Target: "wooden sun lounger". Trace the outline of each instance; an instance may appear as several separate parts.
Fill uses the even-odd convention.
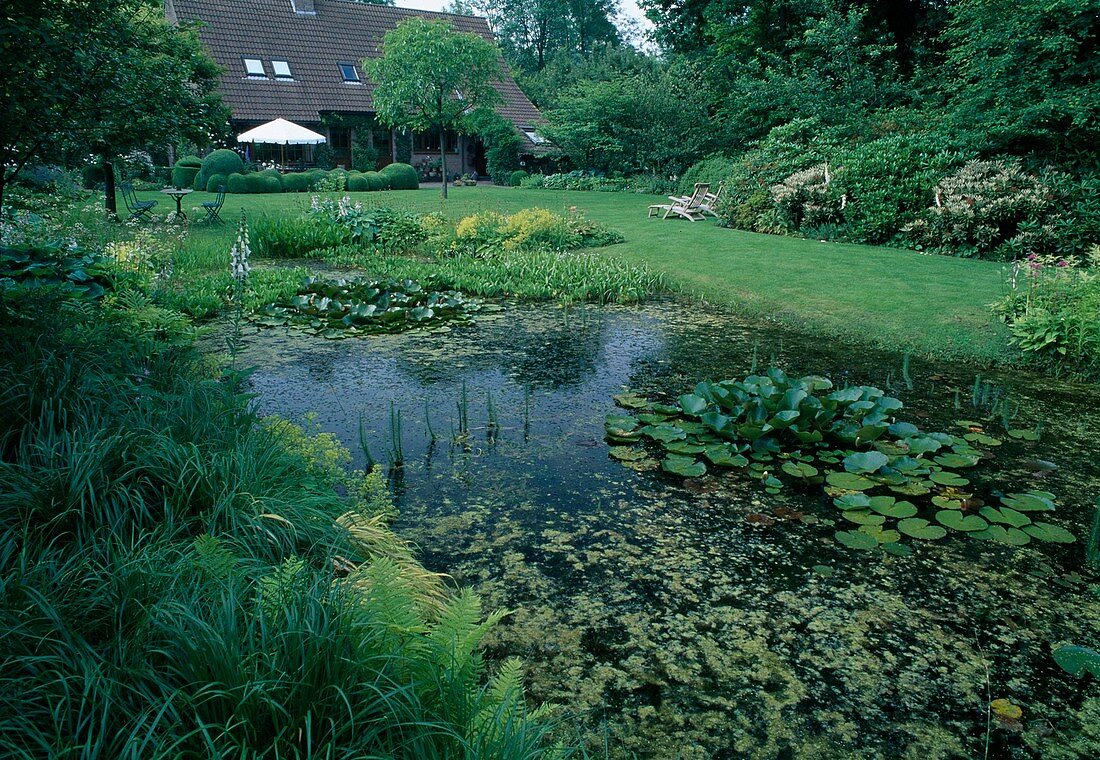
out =
[[[670,204],[656,204],[649,206],[648,216],[652,217],[663,211],[662,219],[667,219],[672,213],[694,222],[704,220],[705,216],[702,207],[709,192],[709,183],[696,183],[692,196],[669,196]]]

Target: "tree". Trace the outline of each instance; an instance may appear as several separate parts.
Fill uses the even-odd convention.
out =
[[[1100,138],[1100,0],[962,0],[951,7],[947,76],[942,84],[951,97],[949,107],[953,124],[976,137],[983,152],[1008,151],[1017,154],[1095,153]]]
[[[502,100],[496,86],[502,79],[503,73],[500,50],[492,43],[477,34],[457,32],[449,22],[409,18],[385,35],[381,57],[362,61],[364,68],[376,84],[372,96],[379,119],[389,125],[419,131],[438,130],[440,135],[440,154],[443,179],[442,195],[446,199],[448,182],[444,136],[447,130],[465,132],[468,118],[482,109],[490,109]]]
[[[35,0],[8,0],[0,13],[0,46],[4,51],[5,66],[0,67],[0,104],[6,117],[0,122],[0,203],[7,183],[30,161],[47,159],[66,149],[94,154],[104,163],[108,212],[115,213],[112,158],[130,150],[182,138],[208,142],[229,116],[215,92],[218,69],[204,52],[193,30],[174,28],[165,21],[160,3],[155,0],[61,0],[45,3]]]

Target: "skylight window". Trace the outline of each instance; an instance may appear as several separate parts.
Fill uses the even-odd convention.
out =
[[[533,144],[539,145],[547,143],[549,141],[537,132],[533,127],[521,127],[522,131]]]
[[[261,59],[247,58],[243,58],[247,76],[251,78],[267,78],[267,76]]]
[[[284,60],[273,60],[271,61],[274,73],[276,79],[294,79],[288,62]]]
[[[359,83],[361,80],[357,69],[355,65],[350,63],[339,63],[338,65],[345,82],[352,83]]]

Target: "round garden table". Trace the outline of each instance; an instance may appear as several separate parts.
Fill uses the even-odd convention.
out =
[[[182,211],[181,202],[183,197],[188,194],[193,192],[193,189],[187,188],[163,188],[160,192],[169,195],[175,199],[176,207],[176,219],[187,219],[186,214]]]

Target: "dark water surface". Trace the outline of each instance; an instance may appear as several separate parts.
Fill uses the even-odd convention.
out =
[[[392,457],[391,413],[400,412],[405,465],[394,482],[401,514],[396,529],[419,545],[426,565],[478,590],[489,607],[514,611],[489,638],[488,655],[525,658],[531,699],[560,704],[571,722],[564,735],[614,757],[1090,757],[1100,756],[1100,691],[1094,678],[1076,679],[1061,672],[1049,657],[1052,646],[1069,643],[1097,646],[1100,607],[1096,574],[1084,568],[1082,547],[1100,487],[1100,393],[1094,388],[1021,373],[983,373],[1016,411],[1014,427],[1043,426],[1039,443],[1005,442],[984,472],[1009,490],[1043,488],[1061,497],[1055,521],[1081,537],[1075,545],[1013,548],[951,535],[904,558],[845,550],[833,540],[835,510],[818,488],[770,496],[743,471],[687,482],[656,472],[635,472],[610,459],[603,438],[603,418],[616,410],[611,397],[627,388],[650,394],[687,392],[699,379],[737,378],[772,361],[792,374],[827,374],[837,383],[873,384],[890,390],[907,404],[899,416],[930,430],[951,430],[953,420],[978,415],[970,404],[974,367],[911,362],[912,389],[902,381],[902,356],[844,345],[756,324],[695,303],[663,302],[636,307],[571,308],[509,303],[468,325],[334,342],[276,328],[249,335],[240,360],[259,368],[252,378],[261,411],[298,419],[312,413],[317,427],[340,437],[364,465],[359,445],[360,419],[374,459],[387,464]],[[988,718],[987,704],[1001,697],[1024,709],[1018,725]],[[458,443],[464,383],[469,434]],[[1058,470],[1036,476],[1035,457],[1057,463]],[[756,513],[774,517],[774,526],[745,521]]]

